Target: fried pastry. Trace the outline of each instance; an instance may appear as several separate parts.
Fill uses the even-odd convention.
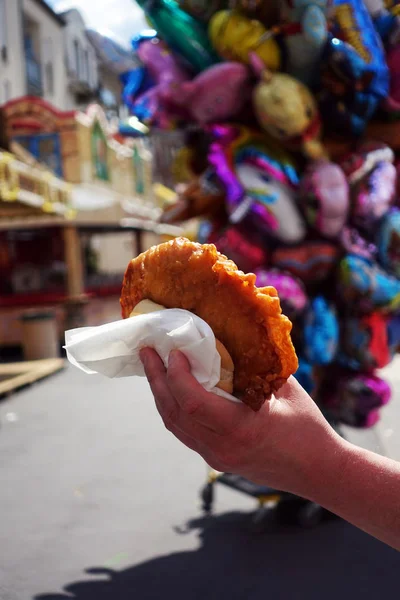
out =
[[[233,393],[254,410],[259,410],[266,399],[286,382],[287,378],[297,370],[298,362],[290,336],[291,322],[281,313],[280,302],[276,291],[273,287],[256,288],[256,275],[240,272],[235,264],[217,251],[214,245],[193,243],[184,238],[178,238],[172,241],[155,246],[131,261],[125,275],[121,297],[122,316],[127,319],[142,300],[148,299],[167,308],[180,308],[193,312],[209,324],[218,340],[225,346],[234,363],[234,378]]]

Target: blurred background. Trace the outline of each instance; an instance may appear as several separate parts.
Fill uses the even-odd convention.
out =
[[[394,594],[399,564],[398,554],[310,502],[211,470],[163,429],[146,382],[140,379],[108,379],[83,374],[67,363],[63,347],[65,330],[119,320],[121,282],[129,260],[151,246],[181,235],[203,243],[212,242],[245,272],[255,272],[257,286],[275,286],[284,312],[293,322],[293,339],[301,365],[296,375],[337,431],[354,443],[400,460],[400,360],[400,225],[399,190],[400,106],[400,6],[396,0],[140,0],[54,1],[34,0],[0,0],[0,600],[204,598],[258,599],[271,592],[285,599],[375,598]]]

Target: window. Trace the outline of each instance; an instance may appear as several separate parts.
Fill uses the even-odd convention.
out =
[[[53,63],[50,61],[48,61],[45,66],[46,86],[47,94],[52,95],[54,94],[54,74]]]
[[[7,41],[8,43],[7,36],[6,9],[5,0],[0,0],[0,58],[5,58],[6,55]]]
[[[78,40],[74,40],[74,48],[75,66],[75,70],[77,78],[79,79],[81,74],[81,59],[80,46]]]
[[[12,90],[11,89],[11,83],[7,78],[3,83],[3,99],[4,103],[8,102],[11,98],[11,94]]]
[[[53,42],[51,38],[47,38],[44,42],[43,48],[45,71],[45,77],[46,93],[50,96],[54,94],[54,82],[53,53]]]
[[[87,83],[89,80],[89,54],[87,48],[84,52],[84,78]]]

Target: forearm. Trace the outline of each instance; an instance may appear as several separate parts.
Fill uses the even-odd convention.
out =
[[[361,529],[400,551],[400,463],[355,446],[339,438],[334,441],[335,448],[331,455],[320,455],[319,464],[313,465],[314,473],[309,476],[311,484],[306,497],[323,506]]]

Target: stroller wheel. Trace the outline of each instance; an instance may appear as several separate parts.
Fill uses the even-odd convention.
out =
[[[297,515],[297,522],[301,527],[309,529],[315,527],[320,524],[323,519],[324,515],[324,509],[320,506],[312,502],[308,502],[299,508]]]
[[[214,499],[214,487],[213,483],[207,483],[204,487],[201,492],[202,507],[203,511],[207,514],[209,514],[212,512],[212,508]]]

